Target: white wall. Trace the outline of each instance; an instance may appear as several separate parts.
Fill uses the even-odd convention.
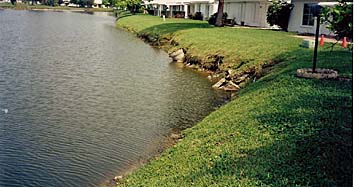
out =
[[[269,27],[269,26],[266,20],[267,11],[269,3],[267,2],[226,2],[224,5],[224,12],[228,12],[228,18],[232,19],[235,18],[235,20],[239,25],[243,20],[245,23],[245,25],[261,27]]]
[[[189,14],[194,14],[195,10],[195,5],[194,4],[190,4],[189,7],[189,12],[188,10]]]
[[[205,20],[209,19],[210,16],[216,12],[217,12],[217,4],[213,3],[191,3],[190,6],[191,8],[190,13],[194,14],[196,12],[200,12],[202,13]],[[192,8],[193,7],[195,8]]]
[[[245,23],[245,25],[261,27],[270,27],[266,20],[267,10],[270,3],[268,0],[225,0],[224,7],[224,12],[228,12],[228,18],[232,19],[235,18],[235,20],[239,25],[243,20]],[[204,19],[208,19],[211,15],[217,12],[218,6],[218,0],[209,0],[205,1],[195,0],[182,0],[185,1],[190,1],[190,9],[188,13],[193,14],[196,12],[202,12]],[[154,0],[154,2],[159,1],[166,1],[164,0]],[[174,0],[165,0],[168,1],[180,1]]]
[[[218,9],[218,2],[215,2],[211,4],[212,8],[211,9],[211,13],[210,11],[211,15],[215,13],[217,13]]]
[[[307,3],[317,3],[317,1],[292,1],[292,4],[294,4],[294,7],[291,13],[289,21],[288,30],[289,31],[301,33],[304,33],[315,34],[316,26],[316,17],[315,19],[314,26],[308,26],[302,25],[303,12],[304,4]],[[327,29],[325,25],[321,24],[319,33],[322,34],[328,35],[332,35],[332,32]]]
[[[101,5],[102,4],[102,0],[94,0],[94,4]]]

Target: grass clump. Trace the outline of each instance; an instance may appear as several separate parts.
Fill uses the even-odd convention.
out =
[[[158,18],[154,18],[147,16],[131,16],[118,21],[119,27],[128,27],[136,32],[159,32],[163,35],[173,34],[178,46],[187,48],[196,56],[217,53],[224,55],[224,66],[236,67],[237,71],[246,71],[251,68],[263,68],[265,64],[276,60],[280,63],[274,66],[268,74],[239,92],[237,97],[232,101],[211,114],[195,126],[183,131],[184,139],[172,148],[167,149],[164,153],[122,180],[119,186],[303,186],[352,186],[352,80],[352,54],[348,51],[337,47],[330,53],[329,45],[320,49],[318,67],[336,69],[344,79],[336,80],[323,80],[295,78],[297,68],[307,68],[312,66],[313,50],[298,48],[299,40],[292,38],[289,33],[247,29],[223,28],[211,28],[205,22],[186,20],[169,20],[164,23]],[[180,24],[191,24],[196,26],[181,29]]]

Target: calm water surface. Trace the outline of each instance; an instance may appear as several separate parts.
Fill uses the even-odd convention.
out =
[[[173,129],[190,127],[208,114],[222,102],[222,96],[211,89],[211,83],[199,74],[172,64],[170,59],[165,52],[153,48],[144,43],[131,34],[116,29],[113,17],[102,15],[91,15],[67,12],[45,12],[0,10],[0,186],[67,186],[96,186],[104,180],[114,176],[119,171],[149,154],[158,147],[157,143]]]

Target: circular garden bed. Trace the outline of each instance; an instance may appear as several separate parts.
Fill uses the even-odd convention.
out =
[[[337,71],[330,69],[324,69],[316,68],[314,73],[311,68],[304,68],[302,69],[298,69],[297,72],[297,77],[307,78],[324,79],[334,79],[338,77],[338,75]]]

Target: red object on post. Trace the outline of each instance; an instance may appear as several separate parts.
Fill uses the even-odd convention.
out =
[[[321,35],[320,44],[320,46],[324,46],[324,35]]]
[[[346,37],[343,37],[342,46],[342,48],[346,48],[347,46],[347,44]]]

